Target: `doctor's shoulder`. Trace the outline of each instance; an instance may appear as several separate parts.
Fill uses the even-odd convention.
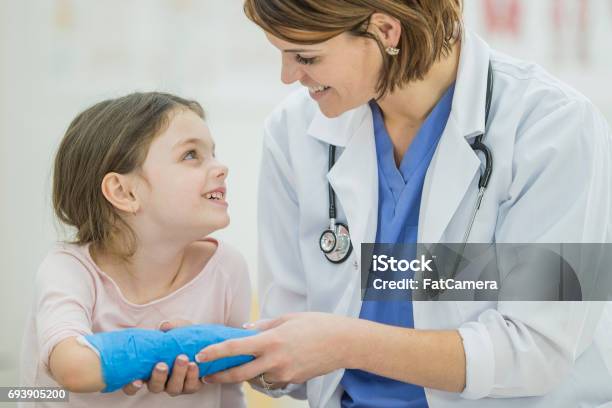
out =
[[[493,50],[491,58],[494,74],[494,93],[497,97],[496,115],[504,124],[505,129],[515,131],[515,143],[520,143],[522,138],[528,138],[532,134],[538,139],[524,142],[562,142],[567,138],[571,139],[584,137],[594,142],[606,142],[610,137],[609,127],[603,115],[588,98],[568,84],[555,77],[537,64],[517,59]]]
[[[585,180],[599,180],[599,184],[612,186],[612,180],[607,181],[607,168],[612,161],[612,141],[609,126],[601,112],[593,105],[589,99],[536,64],[519,60],[495,51],[490,55],[494,74],[493,97],[488,135],[489,142],[499,147],[496,151],[498,175],[509,182],[504,196],[505,207],[509,208],[521,199],[524,205],[530,201],[521,198],[530,190],[533,197],[543,201],[545,197],[559,203],[554,197],[572,197],[576,200],[584,199],[583,195],[588,193]],[[534,220],[545,216],[534,209],[530,216]]]
[[[609,196],[612,191],[612,174],[609,170],[612,160],[612,144],[609,126],[603,116],[587,97],[548,73],[536,64],[524,62],[493,51],[491,58],[494,76],[493,99],[487,137],[497,164],[494,176],[499,182],[499,216],[496,239],[501,242],[599,242],[607,236],[607,226],[599,220],[609,220],[610,204]]]

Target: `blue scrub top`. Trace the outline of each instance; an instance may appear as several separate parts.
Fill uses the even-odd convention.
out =
[[[376,239],[376,243],[416,243],[421,196],[426,172],[449,117],[454,91],[454,83],[449,88],[428,116],[410,145],[398,168],[395,163],[392,142],[386,129],[380,108],[374,101],[370,102],[373,118],[374,130],[378,167],[379,189],[379,200],[378,221]],[[346,370],[341,382],[345,391],[342,397],[342,407],[347,408],[368,407],[391,408],[419,408],[428,407],[423,387],[401,382],[359,370]],[[409,328],[414,327],[412,301],[408,300],[363,301],[360,313],[360,318],[391,325]]]

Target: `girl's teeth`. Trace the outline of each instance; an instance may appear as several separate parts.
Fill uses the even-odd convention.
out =
[[[223,193],[219,192],[215,192],[213,193],[207,193],[205,196],[205,198],[210,199],[214,199],[218,200],[223,199],[224,195]]]

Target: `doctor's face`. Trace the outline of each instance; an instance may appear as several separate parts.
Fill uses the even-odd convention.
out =
[[[311,45],[296,44],[288,42],[267,33],[268,40],[282,53],[282,64],[281,79],[283,83],[290,84],[298,81],[309,90],[309,94],[318,104],[322,113],[328,117],[336,117],[349,110],[357,107],[377,96],[376,87],[382,63],[382,57],[376,43],[366,38],[353,36],[348,33],[344,33],[324,42]]]

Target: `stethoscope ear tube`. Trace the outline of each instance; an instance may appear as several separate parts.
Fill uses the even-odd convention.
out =
[[[455,278],[459,264],[459,261],[463,255],[477,214],[481,204],[484,194],[489,183],[493,167],[493,155],[489,148],[483,143],[483,139],[488,129],[489,121],[489,116],[492,98],[493,84],[493,74],[491,62],[489,62],[487,82],[485,110],[485,122],[484,133],[477,136],[470,147],[476,152],[481,152],[484,156],[484,169],[480,176],[478,185],[479,189],[476,197],[476,201],[471,213],[465,233],[462,241],[462,245],[449,278]],[[438,298],[440,294],[445,290],[437,290],[435,291],[428,291],[431,298]]]
[[[335,193],[331,184],[328,181],[328,189],[329,211],[329,216],[331,225],[330,228],[333,229],[333,225],[335,222],[336,216]],[[335,163],[335,152],[336,146],[330,144],[329,148],[328,159],[328,171],[331,171]]]
[[[493,160],[491,152],[486,145],[481,142],[482,138],[482,134],[476,138],[476,139],[472,145],[472,150],[481,152],[485,157],[485,167],[479,179],[479,188],[487,188],[492,172],[492,162]]]
[[[480,177],[479,182],[479,189],[487,189],[493,168],[493,159],[491,151],[482,141],[488,129],[489,121],[489,117],[492,100],[493,84],[493,71],[491,62],[489,62],[488,68],[486,93],[485,110],[485,130],[483,134],[476,137],[476,138],[472,146],[473,151],[480,151],[485,157],[485,168]]]

